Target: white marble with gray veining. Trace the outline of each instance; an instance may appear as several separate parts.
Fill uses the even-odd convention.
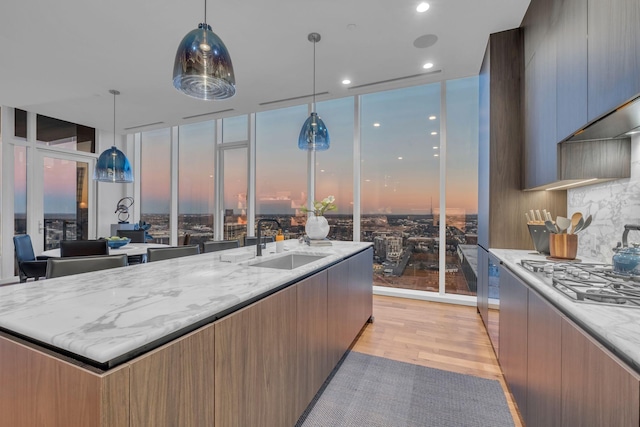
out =
[[[567,210],[569,217],[576,212],[581,212],[585,218],[590,214],[594,218],[590,227],[578,234],[578,258],[586,257],[595,259],[601,262],[612,263],[613,249],[621,239],[625,224],[640,224],[640,133],[632,137],[631,174],[630,178],[606,182],[567,190]],[[640,242],[640,232],[633,231],[629,232],[629,242]]]
[[[286,251],[328,256],[293,270],[251,267],[255,259],[236,263],[220,262],[221,251],[103,271],[0,287],[0,327],[103,364],[123,356],[145,345],[263,294],[369,247],[371,243],[335,242],[329,247],[311,247],[289,239],[285,244]],[[263,253],[262,261],[287,254],[275,254],[275,243],[269,243]],[[256,246],[224,251],[224,253],[255,253]]]
[[[534,259],[545,260],[543,256],[532,254],[529,250],[491,249],[490,252],[499,258],[507,268],[519,277],[563,312],[572,320],[581,325],[584,329],[598,340],[609,343],[612,348],[627,361],[634,364],[633,368],[640,373],[640,308],[628,307],[620,307],[581,302],[576,302],[552,288],[550,282],[522,267],[519,263],[521,259]],[[586,262],[597,262],[593,259],[582,259]]]

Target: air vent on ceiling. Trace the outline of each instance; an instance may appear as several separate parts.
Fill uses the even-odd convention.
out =
[[[407,76],[390,79],[376,82],[368,83],[360,85],[350,87],[347,89],[352,90],[367,87],[383,84],[395,82],[404,80],[417,78],[431,75],[441,73],[443,70],[435,70],[431,71],[413,75]]]
[[[284,99],[265,102],[258,104],[261,106],[269,105],[279,103],[298,100],[308,98],[312,98],[314,94],[310,94],[308,95],[307,95],[295,97]],[[325,92],[317,93],[316,92],[316,96],[326,95],[330,93],[326,91]]]
[[[199,114],[195,115],[187,116],[183,117],[184,120],[201,117],[213,115],[220,114],[233,111],[235,110],[232,107],[231,109],[227,109],[213,112]]]
[[[131,130],[146,127],[162,124],[165,122],[160,121],[162,122],[157,122],[146,124],[139,125],[130,127],[124,128],[124,130]]]

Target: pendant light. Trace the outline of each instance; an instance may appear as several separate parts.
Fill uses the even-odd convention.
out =
[[[322,151],[329,149],[330,143],[330,137],[327,128],[322,120],[315,111],[315,95],[316,91],[315,86],[315,45],[321,38],[320,34],[316,33],[310,33],[307,38],[314,45],[313,66],[313,101],[310,115],[304,123],[300,132],[298,142],[298,146],[301,150]]]
[[[184,37],[178,47],[175,58],[173,74],[173,84],[176,89],[191,97],[204,100],[217,100],[229,98],[235,95],[235,78],[231,59],[226,47],[222,41],[212,30],[206,22],[206,0],[205,1],[205,18],[203,23],[199,24],[198,28],[191,31]]]
[[[113,146],[105,151],[99,156],[94,173],[94,180],[102,182],[121,183],[133,183],[133,175],[130,163],[123,152],[116,148],[115,144],[116,138],[116,121],[115,102],[116,96],[121,93],[116,90],[108,90],[113,96]]]

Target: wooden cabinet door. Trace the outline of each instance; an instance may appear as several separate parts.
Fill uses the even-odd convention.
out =
[[[348,325],[349,321],[349,308],[351,305],[351,293],[349,287],[349,262],[343,262],[328,268],[328,356],[330,365],[335,366],[349,347],[353,339]]]
[[[529,427],[561,427],[561,361],[562,357],[561,344],[561,315],[553,307],[534,291],[529,290],[528,301],[527,365],[527,417],[524,423]]]
[[[557,82],[557,140],[563,140],[580,129],[588,122],[587,109],[587,2],[583,0],[564,0],[561,5],[559,17],[555,26]]]
[[[562,318],[562,427],[587,427],[636,426],[640,425],[640,383],[638,375],[627,369],[607,350],[584,333],[568,320]]]
[[[595,0],[588,0],[588,120],[592,121],[615,108],[626,102],[640,93],[640,3],[636,0],[613,0],[609,1]]]
[[[202,425],[214,425],[214,404],[214,325],[208,325],[192,333],[180,338],[134,360],[130,365],[130,427],[172,427]]]
[[[303,412],[329,375],[334,365],[329,365],[327,336],[328,326],[327,283],[328,274],[326,270],[301,281],[296,285],[297,291],[297,347],[298,357],[297,374],[298,394],[297,411],[298,417]]]
[[[215,425],[227,427],[280,426],[293,426],[297,419],[297,388],[296,383],[297,369],[296,286],[292,286],[215,322]]]
[[[525,188],[533,188],[553,182],[558,179],[558,166],[556,124],[556,46],[553,32],[553,28],[549,28],[546,36],[525,70]]]
[[[512,393],[520,411],[524,419],[526,419],[527,409],[527,336],[528,288],[506,268],[500,267],[500,306],[499,327],[500,331],[499,340],[499,361],[507,383]]]
[[[350,264],[349,269],[349,279],[353,301],[353,307],[350,311],[351,315],[350,320],[353,330],[353,341],[372,314],[373,257],[373,249],[370,248],[365,251],[355,255],[347,260]]]

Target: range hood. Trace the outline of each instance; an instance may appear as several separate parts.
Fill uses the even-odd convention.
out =
[[[565,141],[569,142],[595,140],[629,137],[633,133],[640,132],[640,95],[634,99],[621,106],[577,132]]]

